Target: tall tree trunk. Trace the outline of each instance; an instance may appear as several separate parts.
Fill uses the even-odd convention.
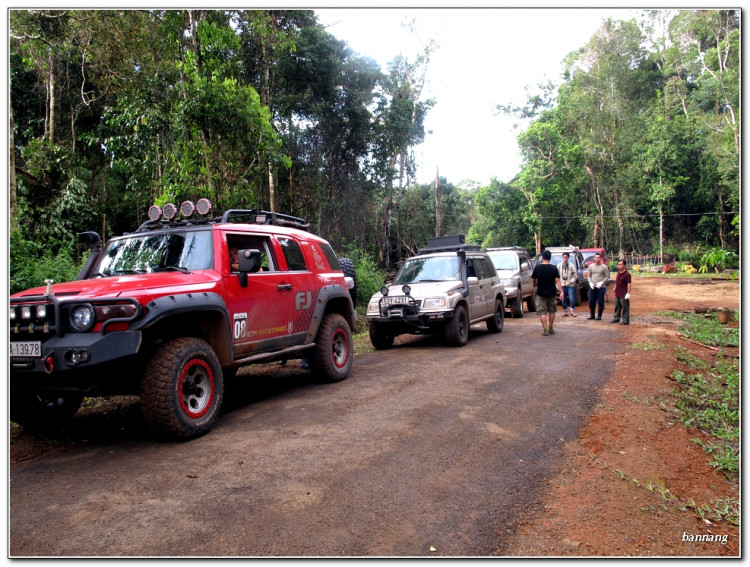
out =
[[[624,249],[623,245],[624,239],[624,223],[621,212],[621,197],[620,192],[617,188],[614,193],[616,204],[616,214],[618,226],[618,237],[619,257],[624,257]]]
[[[269,161],[268,166],[268,172],[269,194],[269,208],[271,212],[276,212],[276,191],[275,182],[272,165]]]
[[[15,155],[14,132],[14,125],[12,113],[12,109],[9,102],[9,198],[10,230],[11,232],[18,229],[17,194],[17,189],[15,171]]]
[[[397,258],[396,262],[400,261],[402,257],[402,247],[401,224],[401,207],[403,195],[404,158],[404,153],[402,152],[400,156],[399,188],[399,195],[396,212],[397,214]]]
[[[56,112],[55,108],[57,104],[55,90],[56,92],[55,63],[54,58],[50,57],[49,84],[49,117],[48,140],[50,143],[54,143],[55,135],[55,130]]]
[[[435,236],[438,237],[441,235],[442,227],[440,189],[439,168],[436,168],[435,193],[435,209],[436,217]]]
[[[663,204],[661,201],[659,206],[660,222],[660,263],[664,263],[663,256],[663,242],[664,238],[663,225]]]
[[[720,215],[719,213],[719,234],[720,238],[721,246],[723,250],[727,250],[726,234],[725,230],[724,215],[725,212],[724,207],[723,191],[720,190],[719,193]]]

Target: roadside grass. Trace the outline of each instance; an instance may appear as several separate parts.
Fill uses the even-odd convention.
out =
[[[671,311],[663,311],[654,313],[654,315],[673,317],[684,322],[679,328],[680,332],[686,337],[697,341],[709,346],[739,346],[739,328],[725,327],[718,323],[715,313],[701,314],[687,313]],[[739,311],[733,311],[735,319],[738,321],[740,316]]]
[[[724,475],[731,484],[738,488],[739,476],[739,359],[735,356],[729,356],[723,347],[739,347],[739,329],[726,327],[718,323],[716,313],[700,314],[665,311],[653,314],[680,320],[679,330],[683,337],[713,348],[716,356],[712,359],[704,360],[694,355],[686,348],[679,346],[675,347],[674,356],[686,369],[673,371],[671,377],[678,386],[668,400],[661,398],[655,400],[647,396],[639,398],[625,392],[620,395],[633,402],[652,406],[658,404],[661,409],[677,417],[685,426],[700,430],[708,439],[692,438],[712,459],[709,464]],[[657,491],[662,497],[662,505],[643,507],[643,511],[659,512],[674,509],[690,513],[703,520],[726,521],[739,526],[740,506],[739,500],[736,496],[697,505],[693,499],[685,500],[680,499],[658,482],[642,482],[620,469],[614,469],[591,455],[597,463],[617,474],[620,479],[632,481],[634,485],[652,492]],[[655,340],[631,344],[632,348],[644,350],[665,350],[665,346]],[[739,312],[734,311],[735,318],[739,321]]]
[[[639,343],[635,343],[630,346],[633,348],[638,349],[646,351],[653,350],[657,350],[661,351],[666,350],[666,346],[656,341],[646,341]]]
[[[680,387],[675,394],[681,421],[687,426],[696,428],[714,438],[717,442],[705,442],[697,438],[692,440],[713,457],[712,466],[723,473],[731,481],[737,481],[739,473],[739,359],[726,356],[721,347],[713,361],[704,361],[693,355],[686,348],[678,347],[674,350],[676,360],[688,367],[690,371],[674,370],[671,376]],[[718,347],[739,345],[739,328],[726,328],[717,322],[716,314],[701,315],[668,311],[661,313],[684,321],[679,330],[684,336],[707,346]]]
[[[731,497],[725,499],[711,500],[707,503],[697,504],[694,499],[684,500],[675,495],[670,489],[665,487],[663,482],[649,480],[643,481],[631,476],[621,469],[616,469],[589,453],[590,458],[599,465],[617,474],[620,480],[632,482],[635,487],[645,490],[650,493],[658,493],[661,499],[659,506],[647,505],[639,509],[644,512],[654,512],[658,514],[672,510],[679,511],[691,514],[700,519],[716,522],[725,521],[739,527],[740,517],[740,506],[739,499]]]

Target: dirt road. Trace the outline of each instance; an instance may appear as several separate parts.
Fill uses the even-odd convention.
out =
[[[348,380],[332,385],[311,383],[307,372],[291,361],[286,369],[268,365],[251,369],[252,379],[238,377],[228,388],[223,414],[210,434],[188,443],[155,442],[145,428],[136,407],[109,416],[77,415],[69,434],[81,445],[59,452],[13,464],[10,470],[10,556],[358,556],[475,556],[501,553],[503,543],[559,465],[565,444],[574,438],[599,396],[597,391],[611,375],[622,327],[572,318],[558,318],[557,335],[543,338],[537,317],[528,314],[522,319],[508,319],[501,335],[488,334],[484,324],[475,326],[467,347],[451,348],[432,338],[418,338],[387,351],[360,355]]]

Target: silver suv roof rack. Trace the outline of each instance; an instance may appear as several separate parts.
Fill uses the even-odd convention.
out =
[[[418,250],[420,254],[441,252],[466,251],[480,251],[481,245],[466,244],[464,235],[447,236],[430,238],[427,239],[427,246]]]

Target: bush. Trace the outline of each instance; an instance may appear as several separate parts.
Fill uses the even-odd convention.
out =
[[[703,270],[701,271],[705,271],[710,267],[714,267],[716,272],[720,272],[726,267],[734,266],[737,259],[737,254],[732,251],[727,251],[722,249],[712,248],[704,253],[701,257],[700,260]]]
[[[677,267],[671,264],[665,264],[663,268],[663,273],[667,274],[668,273],[677,273],[678,269],[677,271]]]
[[[366,305],[371,297],[382,287],[386,274],[378,268],[374,261],[359,250],[354,250],[349,255],[354,264],[357,280],[358,291],[357,303]]]
[[[57,254],[53,254],[34,242],[24,239],[17,230],[10,235],[9,281],[11,294],[19,292],[30,288],[44,286],[44,279],[51,279],[56,283],[71,281],[75,280],[85,260],[85,256],[80,263],[76,262],[72,253],[65,249],[61,249]]]

